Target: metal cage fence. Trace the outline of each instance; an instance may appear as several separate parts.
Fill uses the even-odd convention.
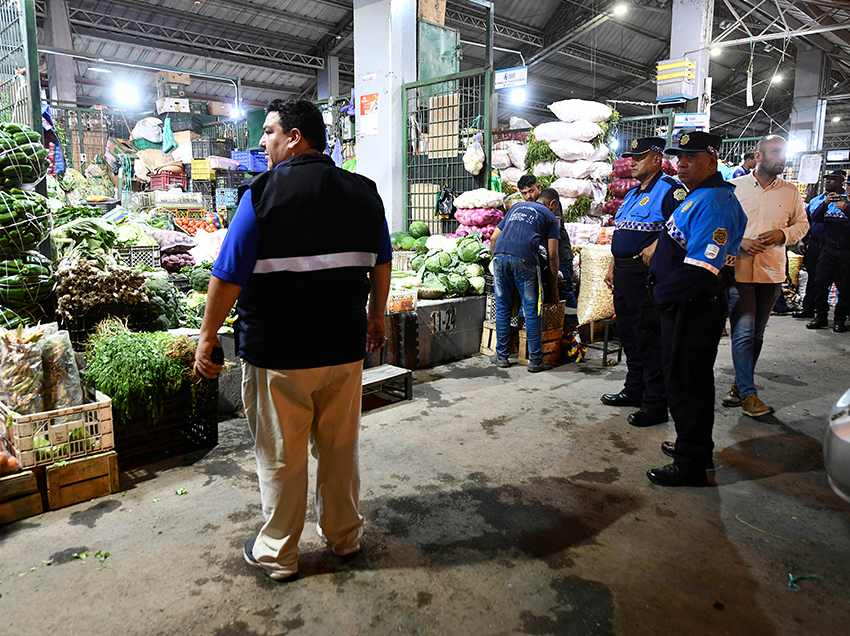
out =
[[[630,148],[634,140],[647,137],[660,137],[665,139],[669,145],[672,135],[674,114],[669,112],[655,115],[647,115],[621,118],[615,125],[614,136],[618,143],[617,151],[618,155]]]
[[[472,189],[489,186],[491,137],[490,112],[491,73],[483,68],[408,84],[403,87],[404,148],[405,206],[405,228],[412,221],[425,221],[432,233],[448,233],[457,229],[458,223],[453,219],[441,219],[436,214],[436,204],[439,193],[443,187],[449,187],[455,195]],[[465,170],[462,155],[480,132],[486,159],[484,166],[476,177]]]
[[[135,124],[135,119],[126,119],[122,114],[100,109],[64,106],[52,101],[49,106],[55,129],[63,148],[67,165],[84,173],[86,166],[94,161],[95,156],[105,153],[108,137],[129,138],[131,127]]]
[[[719,158],[730,166],[736,166],[742,163],[745,152],[755,152],[760,137],[747,137],[743,138],[724,139],[721,148]]]
[[[35,36],[35,23],[34,6],[31,0],[0,0],[0,122],[13,122],[27,124],[39,131],[41,130],[40,105],[40,96],[36,88],[39,84]]]

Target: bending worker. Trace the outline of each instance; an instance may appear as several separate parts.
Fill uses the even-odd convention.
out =
[[[673,457],[673,463],[646,471],[649,481],[662,486],[708,486],[706,470],[712,457],[715,389],[713,368],[728,309],[727,287],[734,271],[733,267],[748,220],[734,194],[734,186],[724,181],[717,169],[717,154],[722,141],[719,136],[703,132],[692,132],[682,136],[679,146],[666,152],[679,155],[678,176],[689,191],[688,196],[667,221],[649,268],[653,284],[652,294],[661,311],[662,354],[667,402],[674,420],[677,436],[675,443],[663,442],[661,451]]]
[[[624,387],[620,393],[602,395],[601,402],[612,406],[636,406],[641,408],[627,418],[630,424],[641,427],[668,422],[668,417],[661,358],[659,313],[646,292],[647,268],[665,222],[688,194],[680,182],[662,173],[662,153],[666,143],[663,138],[652,137],[633,140],[631,149],[622,156],[631,158],[631,174],[641,184],[628,192],[617,213],[611,247],[614,258],[605,281],[612,288],[619,336],[626,355],[628,371]]]

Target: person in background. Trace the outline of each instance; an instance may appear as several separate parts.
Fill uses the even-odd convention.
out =
[[[735,169],[730,178],[730,180],[749,174],[756,166],[755,151],[747,151],[743,157],[743,163]]]
[[[526,174],[521,177],[520,178],[517,183],[517,188],[524,201],[531,202],[537,202],[541,189],[541,188],[535,176]]]
[[[560,235],[557,219],[547,207],[537,202],[526,201],[512,205],[493,233],[490,246],[493,262],[496,314],[497,347],[494,361],[499,368],[510,367],[508,356],[511,337],[510,322],[513,304],[519,300],[524,313],[529,359],[528,371],[534,373],[551,369],[551,364],[543,360],[542,347],[542,325],[541,312],[543,302],[541,276],[549,275],[552,286],[552,303],[558,303],[558,248]],[[547,272],[540,271],[538,255],[539,246],[545,241],[549,267]]]
[[[830,283],[834,281],[838,290],[838,300],[835,307],[833,329],[834,333],[844,333],[847,329],[846,324],[850,294],[850,222],[847,192],[842,191],[840,195],[838,192],[829,192],[826,198],[813,212],[811,218],[813,222],[823,223],[823,244],[817,265],[816,293],[815,306],[816,315],[813,321],[807,324],[807,328],[814,329],[825,328],[828,323],[828,298]]]
[[[681,183],[661,171],[663,154],[666,142],[663,138],[650,137],[634,140],[630,149],[621,156],[631,158],[631,175],[641,183],[628,192],[617,212],[611,247],[614,257],[605,281],[613,291],[619,337],[625,351],[628,370],[624,387],[618,394],[605,394],[600,398],[603,403],[612,406],[636,406],[641,408],[628,417],[628,422],[634,426],[643,427],[668,422],[668,415],[661,358],[660,327],[658,310],[647,294],[646,287],[648,267],[666,221],[688,194]]]
[[[271,168],[242,186],[237,211],[214,265],[195,358],[195,374],[208,378],[216,377],[223,368],[211,357],[218,344],[217,332],[238,297],[236,330],[237,354],[242,360],[242,395],[247,422],[253,437],[264,523],[257,536],[244,543],[243,559],[275,580],[292,580],[298,573],[298,543],[305,521],[308,481],[308,445],[318,460],[316,491],[317,531],[338,557],[359,553],[363,519],[359,513],[358,441],[364,353],[378,351],[386,343],[384,319],[391,269],[391,247],[382,201],[372,180],[337,168],[325,154],[325,126],[320,112],[310,101],[273,101],[268,105],[260,146],[265,148]],[[327,233],[327,227],[348,227],[345,233]]]
[[[713,369],[721,333],[726,319],[728,304],[726,290],[748,219],[734,195],[734,186],[724,180],[717,170],[717,154],[722,142],[719,136],[703,132],[693,132],[682,136],[678,146],[666,152],[679,155],[678,176],[690,193],[667,221],[649,266],[652,282],[652,296],[660,309],[662,354],[667,402],[678,434],[675,442],[663,442],[661,451],[674,459],[672,464],[647,470],[647,477],[652,483],[662,486],[708,486],[706,470],[712,458],[715,390]]]
[[[772,310],[782,291],[782,284],[786,278],[786,245],[793,245],[809,231],[809,225],[800,193],[797,187],[780,177],[785,168],[787,145],[785,139],[776,135],[768,135],[759,141],[756,153],[756,167],[751,173],[729,181],[735,188],[735,194],[747,217],[747,226],[735,263],[735,284],[729,289],[732,362],[735,373],[735,381],[722,401],[723,406],[731,407],[740,406],[746,416],[759,417],[773,412],[773,408],[763,403],[754,387],[754,372],[763,343],[764,333]]]
[[[803,318],[815,318],[816,313],[827,315],[829,310],[829,306],[827,297],[829,288],[834,280],[826,281],[827,293],[824,297],[826,302],[821,306],[817,306],[818,288],[818,262],[822,251],[824,224],[813,220],[813,213],[823,206],[825,211],[829,204],[827,200],[830,194],[841,195],[844,191],[845,171],[838,170],[824,174],[824,192],[811,200],[806,208],[807,214],[810,224],[809,234],[804,242],[805,248],[803,264],[808,274],[808,279],[802,304],[802,309],[794,313],[794,317]],[[839,294],[836,310],[839,315],[847,315],[846,303]],[[826,320],[820,321],[815,320],[811,328],[821,328],[827,325]]]
[[[559,246],[558,250],[560,278],[566,281],[566,291],[563,299],[568,307],[575,308],[577,304],[574,292],[573,267],[573,254],[570,239],[564,224],[562,207],[560,201],[560,195],[552,188],[539,189],[537,200],[551,211],[558,221],[559,227]],[[534,185],[538,185],[536,179],[532,176],[535,181]]]

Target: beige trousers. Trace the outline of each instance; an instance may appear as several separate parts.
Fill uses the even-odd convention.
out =
[[[344,555],[358,550],[363,520],[358,511],[359,497],[358,437],[361,409],[362,377],[362,361],[342,365],[296,370],[270,370],[256,367],[242,360],[242,398],[249,427],[254,440],[264,523],[254,544],[253,555],[267,571],[285,574],[298,572],[298,543],[305,521],[308,481],[308,444],[313,455],[318,461],[316,496],[317,529],[319,534],[337,554]]]

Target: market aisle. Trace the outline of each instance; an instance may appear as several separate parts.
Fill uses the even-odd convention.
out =
[[[848,337],[827,332],[813,334],[790,317],[773,318],[760,365],[759,390],[778,410],[766,423],[743,417],[738,409],[717,410],[716,489],[660,489],[647,483],[645,469],[665,462],[658,446],[671,434],[672,425],[636,430],[624,422],[629,410],[604,407],[598,397],[621,386],[625,365],[606,369],[594,361],[532,376],[521,366],[499,371],[483,356],[417,373],[416,398],[364,416],[361,451],[366,552],[347,564],[330,555],[316,537],[312,513],[302,541],[301,580],[280,586],[243,563],[240,546],[261,524],[250,440],[243,421],[222,422],[220,446],[191,465],[172,465],[122,475],[124,492],[0,528],[0,608],[7,633],[60,630],[70,634],[476,634],[843,634],[850,619],[850,590],[846,565],[850,558],[850,509],[830,491],[822,465],[820,439],[829,408],[846,388]],[[728,337],[717,356],[718,396],[732,378]],[[821,579],[801,581],[802,593],[787,590],[788,573],[821,575]],[[98,549],[111,553],[99,571]],[[85,562],[71,555],[89,552]]]

